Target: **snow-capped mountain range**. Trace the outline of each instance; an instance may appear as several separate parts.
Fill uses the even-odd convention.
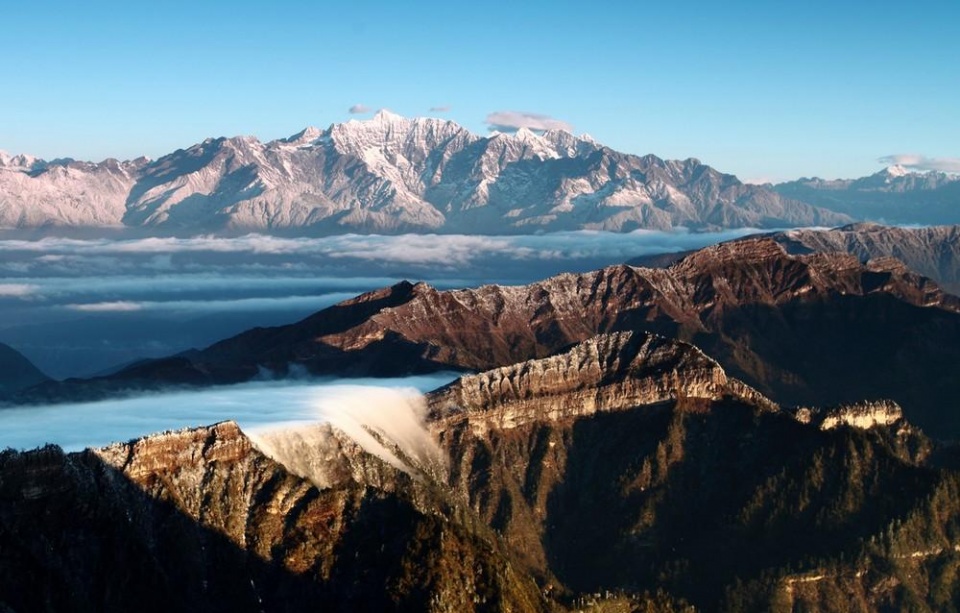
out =
[[[960,174],[935,171],[916,172],[895,164],[869,176],[853,179],[826,180],[819,178],[805,178],[772,186],[773,190],[785,197],[799,200],[862,220],[886,223],[936,225],[960,224]]]
[[[335,124],[325,130],[310,127],[290,137],[264,143],[252,137],[213,138],[153,161],[143,158],[123,162],[111,159],[96,163],[67,160],[44,161],[30,156],[0,154],[0,226],[9,228],[62,227],[144,227],[174,233],[267,231],[325,234],[349,231],[394,233],[412,231],[483,233],[493,234],[582,229],[627,231],[638,228],[667,229],[682,226],[695,229],[842,224],[850,218],[779,195],[768,187],[747,185],[694,159],[672,161],[617,152],[589,138],[561,131],[501,133],[479,136],[453,122],[430,118],[408,119],[383,110],[369,120]]]

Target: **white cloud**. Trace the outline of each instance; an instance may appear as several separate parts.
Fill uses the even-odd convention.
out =
[[[348,114],[367,114],[371,112],[371,108],[365,105],[361,104],[355,104],[348,109]]]
[[[23,298],[31,296],[37,293],[39,286],[31,284],[15,283],[0,283],[0,297],[8,297]]]
[[[955,173],[960,173],[960,158],[933,158],[918,154],[895,154],[879,157],[878,162],[885,165],[900,165],[910,170],[919,171],[935,171]]]
[[[79,304],[66,304],[65,308],[76,311],[85,312],[126,312],[139,311],[143,309],[143,305],[141,303],[129,301],[110,301],[108,302],[103,302]]]
[[[430,107],[429,112],[443,113],[448,112],[452,109],[449,105],[441,105],[437,106]]]
[[[380,395],[401,394],[405,397],[434,389],[456,378],[452,372],[427,375],[394,379],[342,379],[331,382],[259,382],[188,392],[161,393],[90,403],[11,408],[0,411],[0,448],[30,449],[48,443],[57,444],[69,451],[123,441],[161,431],[206,425],[229,419],[237,421],[244,429],[275,428],[288,424],[308,422],[333,422],[348,417],[393,434],[385,422],[390,414],[372,414],[370,407],[363,413],[351,416],[351,405],[379,390]],[[402,445],[409,440],[410,428],[399,432],[395,441]]]
[[[220,313],[244,311],[253,312],[264,312],[278,309],[319,310],[356,296],[356,292],[332,292],[321,295],[292,295],[276,297],[253,297],[233,299],[161,300],[131,301],[127,300],[107,302],[65,304],[64,308],[74,311],[87,312],[177,311],[198,311]]]
[[[517,130],[521,128],[526,128],[537,131],[556,130],[562,130],[568,132],[573,132],[573,126],[567,122],[541,114],[515,111],[496,111],[487,115],[485,122],[490,130],[508,132]]]

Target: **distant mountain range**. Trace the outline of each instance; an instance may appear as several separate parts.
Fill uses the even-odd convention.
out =
[[[850,180],[827,180],[816,178],[805,178],[772,186],[773,190],[785,197],[799,200],[862,220],[896,224],[922,224],[943,225],[960,223],[960,174],[937,172],[911,172],[900,166],[891,166],[871,176]]]
[[[213,138],[153,161],[146,159],[94,163],[69,160],[46,161],[28,156],[0,154],[0,226],[11,228],[146,228],[154,232],[178,233],[255,231],[324,234],[352,231],[390,233],[419,231],[494,234],[583,229],[626,231],[638,228],[667,229],[681,226],[693,229],[837,225],[851,221],[847,216],[808,205],[763,186],[747,185],[694,159],[672,161],[617,152],[585,136],[577,137],[562,131],[499,133],[481,137],[450,121],[426,118],[408,119],[381,110],[373,119],[335,124],[325,130],[308,128],[289,138],[263,143],[252,137]]]

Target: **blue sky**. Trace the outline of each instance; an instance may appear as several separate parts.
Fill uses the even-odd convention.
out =
[[[154,157],[212,136],[250,134],[265,140],[291,135],[309,124],[321,127],[355,117],[346,111],[352,106],[385,107],[404,115],[441,115],[484,134],[490,113],[514,111],[547,115],[622,151],[673,158],[695,157],[744,179],[859,176],[879,170],[882,155],[913,154],[951,164],[960,156],[960,35],[960,1],[921,1],[905,4],[846,2],[561,2],[364,2],[71,2],[53,1],[5,6],[0,23],[5,60],[0,61],[0,149],[50,158],[64,156],[86,159]],[[431,107],[450,107],[446,113],[430,112]]]

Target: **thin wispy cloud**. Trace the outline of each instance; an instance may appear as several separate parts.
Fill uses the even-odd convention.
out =
[[[241,298],[232,300],[207,299],[189,300],[118,301],[87,303],[74,303],[63,305],[67,310],[83,312],[122,312],[145,311],[187,311],[221,313],[242,311],[261,312],[279,309],[304,309],[319,310],[356,296],[356,292],[334,292],[321,295]]]
[[[561,130],[573,133],[573,127],[570,123],[541,114],[517,111],[496,111],[487,115],[485,121],[490,131],[512,132],[524,128],[536,131]]]
[[[102,302],[82,304],[68,304],[64,307],[70,310],[82,312],[129,312],[143,310],[143,304],[130,301],[110,301],[108,302]]]
[[[348,109],[348,114],[369,114],[372,110],[371,108],[365,105],[361,104],[355,104]]]
[[[910,170],[919,171],[934,171],[956,173],[960,173],[960,158],[944,157],[929,157],[918,154],[894,154],[880,157],[877,162],[886,165],[900,165]]]
[[[434,106],[429,108],[429,112],[443,113],[448,112],[452,109],[449,105],[442,105],[440,106]]]

